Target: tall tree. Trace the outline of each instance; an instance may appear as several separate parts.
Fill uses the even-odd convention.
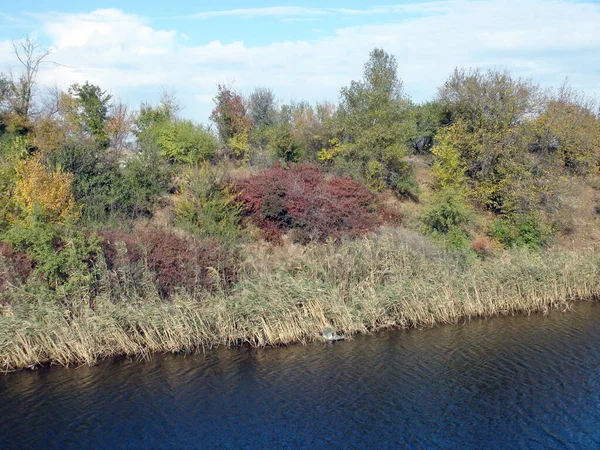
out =
[[[215,107],[210,117],[212,121],[216,123],[219,135],[226,147],[232,152],[232,156],[239,159],[243,159],[247,158],[249,150],[249,134],[252,127],[252,119],[248,111],[247,101],[240,94],[233,90],[230,86],[219,84],[217,94],[214,99]]]
[[[12,112],[17,115],[27,117],[31,114],[35,90],[35,85],[40,66],[44,59],[49,55],[50,51],[41,47],[36,39],[28,36],[20,40],[12,41],[13,50],[15,55],[22,67],[21,72],[17,75],[12,75],[10,83]]]
[[[81,131],[93,138],[98,145],[104,148],[108,147],[109,143],[109,139],[107,127],[111,95],[104,91],[98,86],[91,84],[86,81],[84,85],[74,84],[69,88],[69,94],[75,102],[71,111],[74,120],[77,124]]]
[[[413,123],[410,119],[411,102],[404,93],[402,83],[397,73],[397,63],[394,56],[381,49],[374,49],[364,67],[363,79],[359,81],[352,81],[349,87],[342,88],[338,118],[342,147],[341,155],[347,160],[360,165],[360,170],[368,183],[373,189],[378,190],[388,187],[394,189],[399,195],[414,196],[416,192],[414,183],[411,178],[411,168],[404,159],[408,152],[407,142],[413,134]]]
[[[275,123],[277,114],[277,108],[273,91],[267,88],[262,88],[258,87],[250,95],[248,109],[253,122],[254,127],[260,128],[270,126]]]

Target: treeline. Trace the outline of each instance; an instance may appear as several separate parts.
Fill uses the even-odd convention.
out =
[[[123,293],[124,273],[147,270],[163,297],[180,290],[223,289],[235,282],[243,247],[256,239],[278,240],[285,235],[300,243],[358,237],[384,224],[412,226],[447,248],[489,254],[494,248],[518,246],[537,247],[547,244],[556,233],[568,233],[576,225],[569,195],[573,183],[599,187],[598,170],[600,162],[600,118],[596,104],[565,85],[556,90],[545,90],[531,81],[515,78],[507,70],[456,69],[430,102],[416,104],[405,94],[395,58],[379,48],[371,51],[362,78],[341,89],[338,103],[279,103],[270,88],[258,88],[246,97],[229,85],[218,85],[209,127],[182,118],[177,100],[165,91],[158,105],[144,104],[134,111],[98,86],[87,83],[43,92],[35,78],[48,53],[31,39],[15,42],[15,53],[22,65],[22,72],[0,74],[0,287],[68,291],[82,285],[98,289],[98,267],[111,271],[113,281]],[[417,211],[410,218],[404,211]]]

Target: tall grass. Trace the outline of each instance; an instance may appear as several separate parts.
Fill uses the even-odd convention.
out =
[[[280,247],[266,246],[247,249],[248,258],[232,291],[205,293],[194,297],[181,291],[166,302],[148,284],[152,277],[141,274],[147,289],[116,287],[107,281],[111,275],[104,267],[100,287],[93,295],[85,288],[70,298],[35,298],[21,290],[13,292],[14,302],[2,308],[0,315],[0,368],[5,371],[47,364],[92,364],[101,359],[118,355],[146,357],[157,352],[189,352],[218,345],[235,345],[246,343],[255,346],[277,345],[315,340],[326,325],[346,334],[363,333],[390,327],[428,327],[436,324],[455,323],[477,317],[523,313],[546,312],[552,309],[567,309],[573,300],[595,298],[600,291],[599,260],[593,253],[509,251],[498,258],[479,260],[467,255],[453,255],[438,250],[420,237],[401,230],[386,230],[376,236],[345,243],[296,246],[290,253]]]

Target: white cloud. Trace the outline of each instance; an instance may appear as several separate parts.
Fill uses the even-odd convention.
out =
[[[191,18],[206,19],[218,17],[243,17],[247,18],[277,16],[277,17],[286,16],[326,15],[326,10],[324,9],[289,6],[277,6],[275,7],[254,8],[234,9],[230,10],[208,11],[200,12],[187,17]]]
[[[247,93],[255,86],[269,86],[283,99],[335,100],[340,87],[361,76],[362,67],[373,47],[380,46],[396,56],[407,92],[418,100],[429,99],[455,66],[506,67],[519,76],[531,77],[544,83],[558,84],[568,75],[574,87],[598,95],[597,75],[600,71],[600,26],[600,6],[592,3],[575,3],[564,0],[489,0],[473,1],[451,0],[444,2],[402,5],[394,7],[411,15],[387,17],[384,25],[366,25],[339,29],[332,33],[322,32],[316,40],[277,41],[267,45],[250,46],[241,41],[227,42],[219,40],[198,44],[176,31],[153,28],[143,18],[115,9],[98,10],[87,14],[52,14],[39,17],[43,25],[36,31],[53,44],[52,60],[62,63],[60,67],[46,66],[39,77],[43,83],[63,85],[88,80],[110,90],[117,96],[127,96],[137,102],[141,98],[155,101],[163,85],[175,88],[186,106],[185,115],[205,122],[213,105],[211,100],[218,82],[235,80],[235,87]],[[329,9],[288,7],[237,10],[236,17],[264,15],[296,17],[333,13]],[[0,42],[0,64],[11,59],[6,42]],[[344,10],[346,14],[366,14],[379,8],[361,10]],[[221,17],[235,14],[219,12]]]
[[[248,8],[224,10],[203,11],[185,17],[189,18],[204,19],[208,19],[218,17],[240,17],[244,18],[267,17],[287,17],[343,15],[359,16],[385,14],[414,13],[412,12],[423,13],[445,12],[449,10],[448,2],[433,1],[428,3],[393,5],[367,8],[361,9],[339,8],[310,8],[294,6],[282,6],[255,8]]]

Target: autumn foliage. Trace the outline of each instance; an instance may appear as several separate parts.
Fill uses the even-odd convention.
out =
[[[48,222],[60,222],[76,212],[75,201],[71,192],[71,186],[74,176],[70,173],[66,173],[59,170],[49,172],[43,164],[39,156],[34,156],[21,161],[17,167],[16,173],[15,202],[25,216],[29,217],[35,213],[41,213]]]
[[[330,237],[337,239],[343,236],[358,236],[374,228],[379,222],[375,204],[375,197],[357,181],[347,176],[341,177],[328,176],[317,166],[307,164],[293,166],[288,170],[279,165],[238,182],[236,187],[239,192],[239,200],[243,206],[246,218],[264,231],[267,238],[276,239],[283,233],[293,230],[295,239],[302,242],[314,240],[322,241]]]
[[[0,289],[2,289],[8,284],[15,284],[24,283],[35,268],[33,263],[26,253],[14,250],[14,249],[11,245],[4,242],[0,242]]]
[[[219,244],[212,240],[204,240],[181,237],[170,232],[154,230],[147,230],[127,233],[109,230],[101,233],[102,249],[109,270],[117,270],[123,264],[129,265],[141,263],[146,265],[153,272],[155,281],[163,297],[170,297],[178,287],[191,292],[200,289],[214,289],[230,285],[235,279],[235,271],[227,253]],[[119,255],[119,245],[124,251],[124,255]]]

